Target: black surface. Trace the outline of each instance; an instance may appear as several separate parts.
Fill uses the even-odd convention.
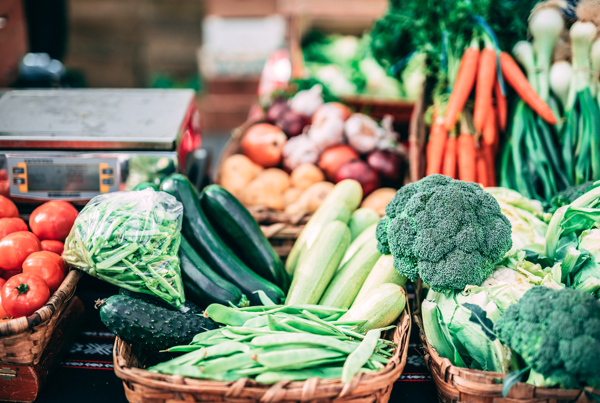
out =
[[[75,402],[98,403],[127,403],[122,382],[113,373],[112,352],[114,337],[100,321],[98,311],[94,306],[96,301],[117,293],[117,288],[86,275],[79,282],[77,294],[85,306],[85,320],[80,334],[60,365],[51,377],[36,401],[40,403],[68,403]],[[403,374],[394,386],[390,402],[398,402],[433,403],[437,401],[435,386],[420,354],[417,330],[413,329],[406,367]]]

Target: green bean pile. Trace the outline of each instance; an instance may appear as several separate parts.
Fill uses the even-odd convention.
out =
[[[180,233],[183,207],[175,198],[167,193],[147,189],[140,191],[110,193],[93,198],[79,214],[70,233],[65,242],[63,258],[67,264],[80,269],[95,277],[131,291],[156,295],[178,308],[185,300],[177,253],[181,238]]]
[[[353,328],[365,321],[342,322],[338,320],[347,310],[313,305],[275,305],[238,308],[212,304],[205,310],[205,316],[227,326],[196,335],[190,345],[172,347],[166,351],[188,353],[150,368],[151,371],[174,375],[222,381],[234,381],[241,378],[252,378],[260,383],[271,384],[283,380],[299,381],[311,378],[341,378],[345,384],[358,372],[369,372],[384,368],[392,354],[395,343],[380,338],[381,332],[394,327],[370,330],[366,335],[354,332]]]

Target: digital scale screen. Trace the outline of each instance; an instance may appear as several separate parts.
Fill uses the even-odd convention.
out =
[[[45,191],[100,192],[100,170],[98,164],[27,164],[27,181],[29,191]]]

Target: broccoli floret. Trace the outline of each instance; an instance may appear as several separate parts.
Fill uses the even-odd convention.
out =
[[[600,302],[588,293],[568,288],[557,290],[541,286],[536,286],[526,292],[520,300],[508,308],[494,324],[494,332],[503,343],[511,348],[522,357],[526,364],[531,366],[533,370],[529,382],[548,386],[559,385],[564,388],[578,388],[588,385],[596,388],[600,388],[600,374],[598,370],[600,363]],[[540,375],[546,379],[540,383]]]
[[[431,175],[419,181],[405,186],[399,190],[386,208],[386,216],[380,220],[376,233],[379,251],[384,254],[392,253],[394,260],[394,265],[398,272],[414,281],[419,277],[434,290],[463,289],[467,285],[480,285],[493,271],[494,263],[501,259],[511,247],[511,224],[502,213],[496,200],[476,184],[458,181],[442,175]]]

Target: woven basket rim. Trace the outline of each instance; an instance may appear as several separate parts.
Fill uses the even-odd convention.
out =
[[[471,395],[479,394],[483,397],[502,397],[502,384],[497,381],[505,378],[508,374],[458,367],[452,364],[449,359],[440,356],[435,349],[429,344],[424,332],[420,309],[416,309],[412,318],[418,327],[422,346],[431,362],[426,358],[426,363],[437,386],[440,382],[445,386],[437,390],[444,395],[444,391],[450,389],[458,396],[463,391],[468,390]],[[508,397],[512,401],[533,402],[540,398],[579,401],[580,396],[586,391],[600,394],[600,391],[587,386],[584,390],[541,387],[520,382],[512,388],[520,388],[532,396],[527,398],[512,396],[512,390]],[[444,376],[431,367],[443,368],[443,372],[453,375],[449,377]],[[488,382],[481,382],[483,380]]]
[[[281,381],[272,385],[260,384],[248,378],[243,378],[233,382],[224,382],[187,378],[176,375],[168,375],[150,372],[144,369],[127,367],[127,363],[121,354],[128,345],[118,337],[114,341],[113,357],[115,374],[124,381],[125,388],[128,381],[143,385],[144,389],[150,388],[156,391],[164,391],[186,393],[207,393],[220,394],[230,397],[238,397],[243,393],[244,397],[259,398],[261,402],[274,402],[286,400],[312,400],[318,398],[343,398],[358,393],[378,389],[370,385],[375,384],[380,385],[393,383],[401,374],[406,364],[411,328],[411,319],[408,303],[398,320],[393,333],[393,339],[398,341],[398,346],[393,356],[384,369],[376,372],[355,375],[350,382],[344,385],[340,379],[324,379],[314,378],[304,381]]]
[[[0,323],[0,337],[12,336],[23,333],[47,323],[51,319],[55,312],[60,311],[61,307],[74,295],[76,289],[76,285],[83,274],[80,270],[71,269],[59,287],[49,299],[45,305],[29,316],[23,317]]]

